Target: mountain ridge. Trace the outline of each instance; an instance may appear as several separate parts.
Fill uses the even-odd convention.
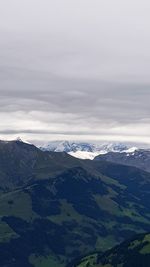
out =
[[[108,154],[103,155],[99,155],[94,158],[95,161],[107,161],[115,163],[124,165],[137,167],[149,172],[150,172],[150,150],[142,149],[138,149],[137,151],[136,149],[134,153],[121,153],[115,152],[117,153],[111,152],[106,153]]]

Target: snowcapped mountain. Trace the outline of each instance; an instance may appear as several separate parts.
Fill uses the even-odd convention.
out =
[[[110,152],[116,152],[123,153],[121,152],[130,153],[134,153],[135,149],[136,150],[138,149],[135,147],[130,147],[124,144],[120,143],[109,143],[99,144],[95,144],[84,142],[78,142],[60,141],[53,141],[39,148],[42,150],[45,151],[61,152],[65,152],[75,157],[83,159],[93,159],[97,156],[101,154],[106,154]]]

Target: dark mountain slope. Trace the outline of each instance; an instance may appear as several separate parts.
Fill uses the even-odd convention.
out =
[[[42,179],[49,178],[54,175],[58,174],[58,173],[63,171],[67,168],[75,166],[80,165],[78,159],[74,160],[74,158],[65,153],[43,152],[33,145],[28,144],[20,141],[10,141],[8,142],[0,141],[0,183],[1,189],[10,190],[17,187],[25,185],[29,182],[38,179]]]

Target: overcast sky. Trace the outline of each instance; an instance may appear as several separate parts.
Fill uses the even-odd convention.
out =
[[[46,141],[59,139],[109,141],[121,141],[145,143],[150,146],[150,14],[150,2],[146,0],[112,0],[8,0],[0,0],[0,139],[10,139],[20,136],[25,140]]]

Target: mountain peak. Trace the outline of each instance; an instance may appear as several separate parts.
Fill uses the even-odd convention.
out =
[[[15,141],[20,142],[25,142],[21,139],[22,138],[18,136],[15,140]]]

